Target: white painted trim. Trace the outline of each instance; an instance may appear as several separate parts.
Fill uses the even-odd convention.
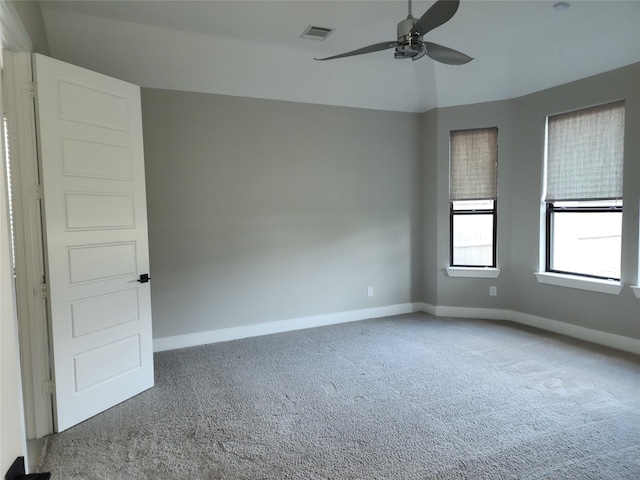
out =
[[[0,239],[0,247],[2,251],[0,258],[0,298],[0,350],[2,350],[0,374],[0,402],[3,406],[0,410],[0,444],[0,471],[6,472],[17,456],[25,456],[29,460],[27,451],[25,418],[19,349],[16,298],[11,266],[8,262],[8,257],[10,237],[8,229],[4,227],[8,224],[4,172],[4,168],[0,166],[0,221],[2,225]],[[0,48],[4,51],[13,50],[31,51],[31,42],[13,5],[0,0]],[[3,80],[0,79],[0,107],[4,111],[3,103],[4,89]],[[4,147],[0,155],[4,164]],[[9,432],[10,438],[6,436],[4,432]],[[3,138],[0,144],[3,146]]]
[[[418,303],[416,304],[417,309],[416,311],[427,313],[432,315],[436,315],[436,308],[434,305],[427,303]]]
[[[162,351],[246,338],[271,334],[363,320],[422,311],[422,303],[407,303],[395,305],[306,317],[283,320],[244,326],[233,327],[168,337],[154,339],[154,352]]]
[[[507,310],[501,309],[477,308],[473,307],[437,306],[435,315],[441,317],[470,318],[500,320],[511,320],[511,312]]]
[[[0,41],[3,49],[18,52],[32,52],[32,42],[14,6],[8,2],[0,1]]]
[[[501,269],[497,268],[487,267],[445,267],[446,272],[449,277],[466,278],[496,278],[500,275]]]
[[[156,352],[220,342],[303,329],[409,313],[422,312],[441,317],[466,318],[474,318],[515,322],[624,351],[640,354],[640,340],[587,328],[559,321],[511,310],[467,307],[441,306],[418,302],[367,309],[343,312],[256,324],[154,339],[154,351]]]
[[[630,287],[634,293],[636,297],[640,299],[640,286],[632,286]]]
[[[640,355],[640,339],[636,339],[579,326],[530,314],[504,309],[475,308],[469,307],[439,306],[435,307],[436,315],[442,317],[467,318],[476,318],[493,320],[510,321],[534,327],[575,338]]]
[[[564,335],[636,354],[640,354],[640,339],[636,339],[579,326],[559,321],[520,312],[511,312],[513,321]]]
[[[31,53],[22,52],[4,52],[4,87],[7,92],[5,110],[8,118],[14,195],[14,210],[16,269],[16,284],[19,318],[20,342],[27,436],[28,440],[38,438],[53,433],[52,397],[42,392],[42,383],[51,380],[51,372],[46,307],[46,301],[32,293],[41,285],[45,270],[40,202],[33,188],[39,183],[34,102],[23,85],[32,81]]]
[[[594,279],[590,278],[546,272],[535,272],[536,279],[539,283],[572,288],[614,295],[619,295],[624,285],[618,281]]]

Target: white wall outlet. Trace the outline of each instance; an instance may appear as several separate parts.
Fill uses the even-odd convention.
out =
[[[489,291],[489,295],[492,296],[497,296],[497,286],[490,286]]]
[[[367,292],[367,296],[369,297],[373,297],[373,287],[368,287]]]

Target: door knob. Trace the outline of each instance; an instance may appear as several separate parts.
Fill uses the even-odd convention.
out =
[[[137,282],[141,283],[145,283],[149,282],[150,279],[149,274],[141,274]]]

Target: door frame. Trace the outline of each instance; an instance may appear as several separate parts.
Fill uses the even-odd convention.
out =
[[[26,433],[28,440],[43,437],[54,432],[52,396],[52,377],[46,291],[44,283],[45,268],[41,203],[41,192],[36,139],[35,111],[32,76],[31,53],[19,53],[7,52],[4,59],[5,105],[9,128],[9,142],[11,150],[16,264],[16,297],[18,309],[18,321]]]
[[[13,432],[12,440],[8,442],[0,440],[0,465],[5,472],[17,456],[24,456],[27,460],[27,473],[38,458],[31,458],[33,452],[27,448],[26,437],[26,414],[23,404],[24,394],[23,389],[24,381],[20,373],[25,370],[20,357],[22,353],[18,338],[18,328],[16,310],[16,289],[2,287],[2,335],[0,346],[3,350],[2,367],[2,412],[0,416],[1,430]],[[0,105],[9,94],[5,84],[5,57],[7,52],[32,52],[32,42],[14,6],[10,3],[0,0],[0,47],[2,51],[2,74],[0,78]],[[2,261],[2,281],[12,278],[10,263]],[[1,243],[5,246],[10,240],[10,233],[3,228]],[[14,377],[4,376],[5,368],[15,372]],[[0,197],[0,207],[5,210],[5,199]],[[0,157],[5,160],[3,147]],[[0,179],[4,183],[4,173]],[[3,138],[0,144],[5,143]],[[4,184],[1,189],[4,193]]]

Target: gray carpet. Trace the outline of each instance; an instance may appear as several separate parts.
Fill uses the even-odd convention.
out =
[[[640,479],[640,358],[512,323],[437,318],[424,314],[413,314],[242,340],[156,354],[156,387],[69,430],[49,438],[38,468],[52,472],[54,480],[97,479],[616,479]]]

